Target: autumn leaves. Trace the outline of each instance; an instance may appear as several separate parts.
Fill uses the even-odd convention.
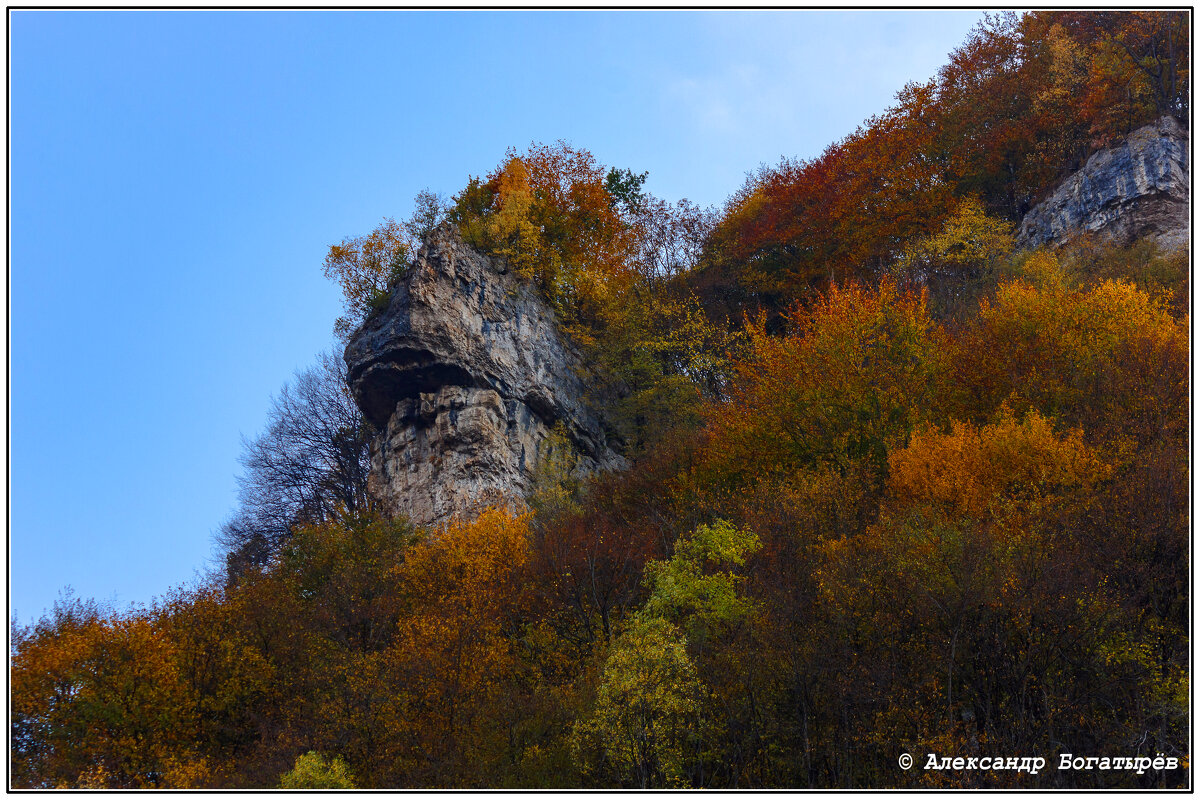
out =
[[[908,87],[893,108],[812,162],[787,162],[752,179],[719,219],[685,203],[672,206],[641,193],[641,175],[602,168],[588,152],[561,143],[511,152],[487,179],[473,179],[448,208],[430,194],[407,225],[390,224],[331,248],[325,268],[344,285],[350,326],[383,301],[413,255],[413,236],[447,215],[475,245],[500,255],[543,292],[606,381],[633,468],[582,482],[567,458],[546,459],[527,514],[498,510],[427,533],[364,508],[293,527],[259,564],[121,615],[71,601],[37,624],[12,631],[12,776],[19,787],[744,787],[1049,786],[1066,773],[896,771],[896,753],[995,754],[1152,752],[1184,758],[1189,727],[1188,336],[1186,257],[1085,243],[1055,252],[1012,252],[1012,221],[1026,204],[1094,146],[1152,114],[1174,111],[1186,86],[1186,31],[1170,13],[1041,12],[993,21],[976,32],[931,84]],[[1150,787],[1164,776],[1077,772],[1072,785]]]

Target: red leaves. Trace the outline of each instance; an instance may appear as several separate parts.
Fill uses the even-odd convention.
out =
[[[990,17],[975,30],[930,83],[909,85],[898,94],[896,105],[811,161],[786,161],[756,174],[730,202],[712,240],[711,257],[722,281],[706,274],[708,283],[738,287],[776,311],[845,277],[873,275],[893,264],[908,241],[935,233],[952,209],[955,196],[979,195],[989,213],[1015,221],[1093,150],[1162,115],[1186,112],[1188,35],[1185,12],[1035,12],[1018,18],[1014,13]]]

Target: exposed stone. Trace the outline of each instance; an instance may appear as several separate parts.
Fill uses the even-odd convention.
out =
[[[1122,144],[1093,154],[1082,168],[1059,185],[1050,196],[1031,210],[1022,221],[1018,233],[1018,245],[1026,247],[1062,243],[1080,234],[1089,234],[1124,245],[1144,237],[1154,237],[1165,250],[1186,245],[1190,237],[1188,133],[1173,117],[1163,117],[1158,122],[1136,130]]]
[[[553,429],[561,425],[583,471],[620,468],[626,463],[615,449],[601,414],[584,400],[589,377],[576,351],[562,334],[553,313],[533,286],[509,272],[504,261],[483,255],[465,243],[451,225],[437,228],[426,240],[413,267],[392,296],[386,309],[370,317],[351,339],[345,353],[352,392],[363,413],[381,432],[373,446],[370,485],[375,496],[419,525],[439,525],[455,515],[469,516],[489,504],[519,504],[532,488],[532,478]]]

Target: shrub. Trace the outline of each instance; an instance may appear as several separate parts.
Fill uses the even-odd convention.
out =
[[[354,783],[348,768],[339,755],[328,761],[316,752],[311,751],[298,757],[292,769],[281,776],[280,789],[355,789]]]

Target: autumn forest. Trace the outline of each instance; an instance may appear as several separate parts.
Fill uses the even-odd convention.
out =
[[[988,17],[928,82],[907,85],[890,106],[814,158],[758,167],[719,209],[651,197],[637,165],[606,166],[577,142],[516,146],[450,196],[422,192],[412,216],[330,246],[323,266],[347,300],[334,334],[340,342],[385,304],[430,230],[445,225],[535,286],[597,374],[595,401],[605,403],[630,468],[581,478],[567,456],[544,459],[525,508],[497,508],[431,532],[387,511],[366,489],[372,429],[350,399],[338,345],[273,401],[268,431],[245,446],[241,505],[219,534],[226,562],[218,574],[127,611],[72,597],[10,635],[10,785],[14,788],[1082,788],[1174,788],[1190,786],[1189,269],[1187,248],[1168,250],[1147,239],[1121,245],[1082,235],[1051,247],[1018,246],[1019,221],[1092,155],[1163,117],[1190,122],[1189,12],[1042,11]],[[1174,760],[1175,767],[1058,769],[1061,755]],[[927,768],[928,755],[987,763],[978,769]],[[1044,757],[1041,770],[1017,769],[1009,757]]]

